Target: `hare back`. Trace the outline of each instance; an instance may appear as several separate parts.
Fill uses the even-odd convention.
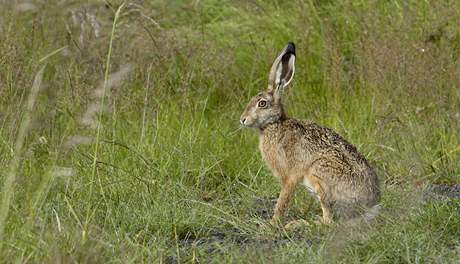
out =
[[[331,129],[312,123],[295,119],[287,119],[282,121],[267,125],[260,133],[259,147],[265,161],[269,163],[276,163],[280,166],[289,168],[308,165],[308,167],[318,158],[324,159],[330,156],[336,161],[348,164],[351,169],[357,169],[361,167],[368,168],[370,167],[365,158],[358,152],[356,148]]]

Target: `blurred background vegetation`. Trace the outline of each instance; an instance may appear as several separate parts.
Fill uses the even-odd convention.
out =
[[[99,263],[106,262],[276,262],[363,262],[382,263],[456,262],[460,253],[460,206],[457,200],[425,202],[420,191],[429,184],[454,184],[460,182],[460,1],[322,1],[306,0],[284,1],[216,1],[64,1],[3,0],[0,12],[0,178],[2,196],[1,219],[1,262]],[[376,225],[362,229],[314,226],[292,233],[272,230],[264,224],[279,186],[260,159],[255,132],[240,129],[238,119],[250,97],[266,87],[268,70],[275,57],[289,40],[297,46],[296,75],[285,99],[288,115],[331,127],[357,146],[376,169],[382,183],[384,212]],[[320,211],[314,200],[299,189],[288,213],[287,219],[303,218],[313,221]]]

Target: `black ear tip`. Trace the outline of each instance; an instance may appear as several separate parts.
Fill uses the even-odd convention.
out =
[[[292,42],[288,42],[286,49],[286,53],[291,53],[295,55],[295,44]]]

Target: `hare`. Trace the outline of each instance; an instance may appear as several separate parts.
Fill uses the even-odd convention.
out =
[[[252,128],[258,132],[259,138],[259,147],[264,161],[275,176],[281,181],[281,191],[274,209],[272,223],[279,222],[293,194],[298,183],[303,183],[312,195],[319,200],[322,210],[322,222],[329,223],[337,218],[348,219],[377,210],[379,206],[380,193],[378,177],[365,158],[358,152],[356,148],[331,129],[316,124],[287,117],[282,104],[283,95],[285,88],[293,79],[295,68],[295,46],[291,41],[275,60],[269,73],[268,91],[261,92],[250,100],[240,119],[241,125]]]

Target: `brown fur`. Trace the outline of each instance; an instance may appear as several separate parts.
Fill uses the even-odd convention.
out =
[[[332,130],[315,124],[286,117],[281,100],[284,87],[283,83],[289,83],[292,78],[294,69],[293,59],[289,64],[280,62],[279,57],[286,59],[286,52],[289,48],[293,51],[293,47],[287,47],[280,55],[271,70],[269,80],[281,80],[281,85],[277,83],[269,83],[269,91],[260,93],[252,98],[241,117],[241,121],[243,125],[254,128],[259,133],[259,146],[263,159],[276,177],[281,181],[281,191],[274,211],[273,220],[278,221],[282,216],[295,190],[296,185],[301,182],[307,186],[310,192],[319,200],[323,213],[323,222],[331,222],[334,217],[350,218],[362,213],[366,209],[377,205],[380,197],[379,184],[377,176],[364,157],[358,152],[356,148]],[[277,76],[281,73],[289,72],[289,67],[292,67],[292,76]],[[261,100],[266,101],[265,107],[260,107],[259,103]],[[282,70],[276,71],[276,67],[282,67]],[[290,56],[295,56],[294,50]]]

